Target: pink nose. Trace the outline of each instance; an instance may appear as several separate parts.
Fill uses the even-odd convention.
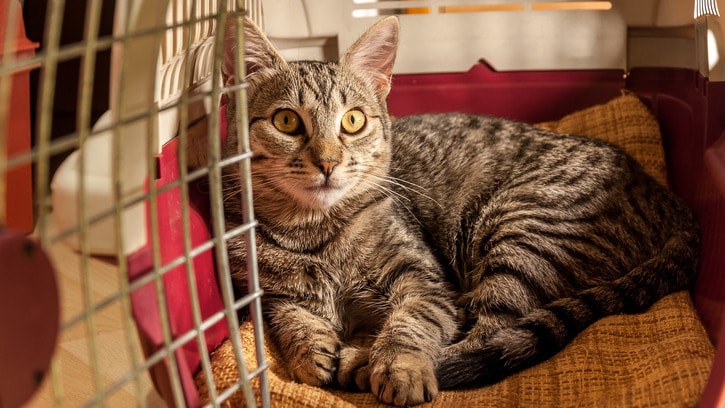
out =
[[[333,160],[321,160],[318,164],[318,166],[322,172],[325,176],[325,177],[329,177],[333,171],[335,167],[339,164],[339,161]]]

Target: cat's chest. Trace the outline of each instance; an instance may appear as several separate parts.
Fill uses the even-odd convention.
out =
[[[262,228],[258,229],[258,258],[260,266],[260,279],[264,292],[277,298],[289,298],[305,303],[320,314],[336,322],[344,333],[366,332],[377,329],[379,323],[375,317],[385,315],[387,308],[385,290],[379,283],[384,270],[381,266],[383,254],[381,248],[390,247],[392,237],[376,224],[382,218],[372,210],[366,217],[361,216],[332,233],[327,233],[328,239],[322,240],[314,239],[310,242],[300,242],[306,236],[314,235],[314,231],[288,231],[279,237]]]
[[[365,337],[370,334],[375,333],[380,329],[385,317],[389,315],[391,307],[386,291],[370,280],[356,282],[344,288],[339,294],[336,304],[336,310],[343,336],[348,340],[359,337]]]
[[[288,230],[283,232],[265,230],[263,226],[257,230],[258,256],[260,266],[261,282],[266,291],[294,294],[316,293],[316,296],[329,302],[335,302],[361,287],[361,283],[373,279],[370,275],[375,273],[371,266],[381,244],[380,236],[362,226],[365,223],[361,222],[334,231],[308,230]]]
[[[377,251],[384,242],[385,226],[392,220],[390,199],[378,201],[342,209],[334,216],[304,214],[286,221],[274,220],[268,223],[261,219],[258,233],[262,240],[284,252],[289,256],[306,255],[317,259],[333,268],[350,269],[365,261]]]

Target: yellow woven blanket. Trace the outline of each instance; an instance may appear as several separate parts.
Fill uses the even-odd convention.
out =
[[[714,350],[692,304],[689,293],[680,291],[659,301],[647,312],[636,315],[620,315],[604,318],[588,328],[553,358],[493,385],[470,390],[442,391],[428,407],[602,407],[695,406],[703,392],[714,356]],[[608,140],[621,146],[642,163],[646,170],[665,185],[666,179],[664,155],[657,122],[635,95],[624,95],[606,104],[597,106],[570,115],[560,121],[539,125],[554,131],[585,135]],[[352,393],[329,389],[320,389],[292,382],[278,351],[270,342],[266,344],[272,407],[382,407],[370,393]],[[216,390],[224,390],[239,380],[231,342],[227,340],[211,356]],[[239,331],[249,367],[256,367],[252,326],[246,322]],[[201,372],[195,380],[202,400],[208,399],[209,386]],[[227,406],[243,406],[243,397],[238,393],[227,402]]]

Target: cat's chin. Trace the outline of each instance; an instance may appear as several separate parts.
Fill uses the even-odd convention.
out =
[[[307,207],[314,210],[323,210],[331,208],[341,200],[346,193],[348,189],[339,187],[325,186],[306,187],[303,194],[298,194],[298,200]]]

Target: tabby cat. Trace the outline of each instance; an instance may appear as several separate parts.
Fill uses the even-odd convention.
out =
[[[392,119],[386,109],[399,30],[398,20],[391,16],[376,23],[334,63],[285,61],[251,20],[245,21],[245,58],[248,86],[248,126],[252,151],[251,176],[257,222],[256,234],[258,265],[269,337],[278,346],[295,380],[315,386],[334,386],[371,392],[381,401],[399,406],[419,404],[433,399],[440,390],[492,383],[552,356],[595,320],[611,314],[642,312],[664,295],[690,287],[697,271],[699,236],[695,220],[687,208],[620,149],[598,140],[557,134],[499,118],[458,114],[423,115]],[[238,167],[225,168],[226,212],[230,228],[242,222]],[[229,242],[234,283],[244,293],[246,256],[241,238]],[[225,84],[235,84],[235,29],[227,29],[223,70]],[[236,152],[235,102],[229,97],[227,155]]]

